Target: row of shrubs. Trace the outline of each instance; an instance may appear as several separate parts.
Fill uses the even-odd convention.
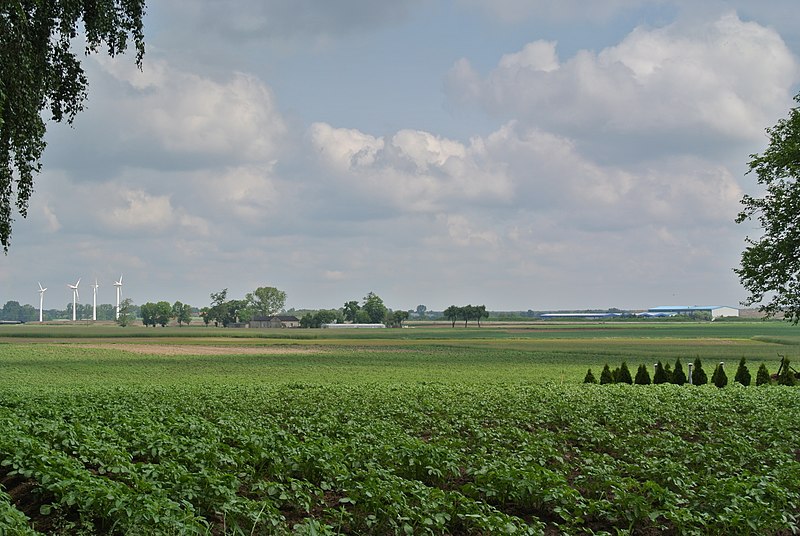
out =
[[[600,384],[622,383],[644,385],[670,383],[680,385],[690,383],[694,385],[704,385],[710,383],[699,356],[694,361],[691,367],[691,383],[684,370],[680,358],[677,359],[673,369],[668,362],[665,366],[660,360],[655,365],[652,380],[647,366],[643,364],[638,367],[635,377],[631,375],[627,363],[623,361],[622,365],[612,370],[607,363],[601,372],[599,380]],[[783,356],[779,372],[774,379],[778,385],[795,385],[798,381],[789,364],[789,359]],[[751,385],[752,378],[743,356],[739,364],[733,381],[745,386]],[[719,388],[725,387],[728,383],[728,378],[724,368],[724,363],[720,362],[715,368],[710,381]],[[767,385],[774,382],[765,364],[761,363],[756,374],[755,385]],[[584,383],[599,383],[590,368],[584,379]]]

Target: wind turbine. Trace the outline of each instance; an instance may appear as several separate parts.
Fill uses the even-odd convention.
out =
[[[96,314],[96,300],[97,290],[99,287],[98,283],[96,278],[95,284],[93,286],[93,321],[97,321]]]
[[[73,300],[72,321],[76,321],[76,309],[77,301],[79,298],[78,288],[80,281],[80,277],[74,285],[66,285],[73,290]]]
[[[122,273],[118,281],[115,281],[114,285],[116,288],[116,319],[119,320],[120,308],[120,301],[122,282],[123,278]]]
[[[38,283],[40,296],[39,318],[39,322],[42,323],[43,321],[43,299],[44,293],[47,289],[48,288],[43,288],[40,282]]]

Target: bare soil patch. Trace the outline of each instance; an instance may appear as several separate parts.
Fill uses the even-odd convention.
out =
[[[194,345],[148,344],[135,344],[125,343],[119,344],[110,343],[106,344],[82,344],[81,347],[101,349],[118,350],[140,354],[171,355],[259,355],[314,354],[323,353],[324,349],[318,348],[287,346],[262,346],[258,347],[248,346],[216,346]]]

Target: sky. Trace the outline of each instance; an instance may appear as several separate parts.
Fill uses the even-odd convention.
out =
[[[800,87],[800,13],[794,0],[591,0],[394,0],[240,0],[164,0],[149,3],[145,24],[146,52],[141,72],[130,53],[112,59],[102,53],[84,58],[90,98],[72,126],[49,123],[42,173],[37,177],[27,219],[16,217],[10,251],[0,259],[0,304],[10,300],[38,305],[38,281],[47,288],[44,308],[63,308],[73,299],[68,285],[81,278],[81,302],[91,303],[91,283],[98,280],[98,303],[114,303],[114,280],[123,275],[123,295],[138,303],[165,300],[206,306],[211,293],[227,288],[229,298],[239,299],[259,286],[273,286],[287,292],[286,308],[335,308],[375,291],[389,308],[442,310],[450,305],[483,304],[490,310],[641,309],[659,305],[737,305],[747,297],[734,272],[748,236],[760,236],[757,222],[735,223],[742,195],[760,193],[754,176],[747,173],[749,156],[766,148],[765,129],[787,114]]]

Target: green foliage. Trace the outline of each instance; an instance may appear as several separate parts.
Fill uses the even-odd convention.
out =
[[[665,369],[661,361],[656,362],[655,370],[653,380],[653,384],[660,384],[669,383],[670,378],[667,374]]]
[[[796,505],[800,497],[800,465],[794,461],[800,413],[799,392],[789,389],[733,390],[637,389],[622,385],[604,389],[551,385],[393,383],[343,386],[333,380],[325,384],[183,385],[54,389],[43,384],[0,391],[0,458],[3,472],[40,486],[44,519],[63,511],[80,520],[86,533],[151,534],[640,534],[789,534],[797,526]],[[25,521],[0,492],[0,519],[28,534]]]
[[[756,217],[763,230],[758,239],[746,238],[747,246],[741,257],[741,266],[735,270],[743,285],[750,294],[744,304],[748,305],[762,302],[767,295],[770,302],[760,305],[759,309],[771,317],[781,312],[787,321],[797,324],[800,319],[800,210],[800,165],[800,109],[796,107],[789,110],[789,116],[767,130],[769,145],[762,154],[753,154],[749,163],[749,172],[756,172],[757,182],[765,188],[764,197],[756,198],[746,194],[741,201],[744,206],[736,221],[740,223]],[[800,102],[800,94],[794,100]]]
[[[382,323],[388,311],[382,299],[378,295],[373,292],[369,292],[367,296],[365,296],[360,310],[366,315],[367,323]]]
[[[123,327],[127,327],[133,319],[132,308],[132,301],[130,298],[126,298],[121,300],[119,306],[119,315],[116,321],[119,326]]]
[[[591,368],[589,368],[584,378],[583,383],[587,383],[594,384],[599,383],[592,372]]]
[[[771,385],[771,376],[768,371],[766,366],[763,362],[757,370],[756,383],[757,386],[766,385]]]
[[[634,380],[634,384],[641,385],[648,385],[652,382],[648,371],[646,365],[640,364],[637,370],[637,372]]]
[[[455,323],[461,316],[460,307],[453,305],[451,305],[444,310],[443,314],[445,318],[451,321],[451,327],[455,327]]]
[[[744,357],[742,357],[739,362],[739,364],[735,376],[734,381],[744,386],[749,386],[751,383],[751,375],[746,365],[746,361]]]
[[[259,287],[251,293],[246,294],[245,299],[248,308],[251,309],[253,314],[257,316],[268,317],[274,315],[284,309],[287,296],[285,292],[281,291],[274,287]]]
[[[191,305],[185,304],[177,300],[172,307],[171,315],[177,322],[179,327],[183,324],[190,324],[192,316],[191,311]]]
[[[701,358],[697,357],[694,361],[693,365],[692,376],[692,385],[704,385],[708,383],[708,379],[707,375],[702,366]]]
[[[24,218],[27,213],[28,202],[33,189],[33,176],[41,170],[41,158],[46,145],[43,112],[47,106],[54,121],[71,123],[86,99],[88,82],[72,41],[80,34],[85,41],[85,53],[95,52],[103,45],[111,57],[124,52],[131,38],[136,49],[136,61],[140,66],[144,50],[143,22],[145,0],[108,0],[101,3],[85,0],[65,2],[35,2],[19,0],[9,0],[0,4],[0,113],[0,242],[6,252],[10,244],[13,206]]]
[[[308,313],[300,319],[300,326],[303,328],[318,328],[325,324],[343,321],[342,315],[337,310],[319,310],[319,311]]]
[[[620,383],[633,384],[633,379],[631,375],[630,371],[625,361],[623,361],[620,368],[619,372],[617,376],[617,382]]]
[[[721,361],[715,368],[711,381],[716,387],[721,388],[725,387],[728,383],[728,379],[726,374],[724,370],[724,365]]]
[[[600,384],[610,384],[614,383],[614,379],[612,373],[608,364],[605,364],[601,372],[600,379]]]
[[[157,308],[156,303],[148,302],[140,306],[140,313],[143,326],[151,326],[155,327],[157,323]]]
[[[402,310],[396,310],[398,311],[388,312],[385,321],[386,324],[391,327],[402,327],[402,323],[409,318],[409,312]]]
[[[360,309],[360,306],[358,302],[354,300],[345,303],[343,309],[343,313],[345,321],[356,323],[357,319],[357,314]]]
[[[778,375],[776,381],[777,385],[792,386],[796,385],[796,380],[795,375],[791,368],[790,364],[790,360],[786,357],[782,357]]]
[[[674,369],[671,376],[671,383],[678,385],[683,385],[687,382],[687,378],[683,368],[683,366],[679,356],[676,360]]]

